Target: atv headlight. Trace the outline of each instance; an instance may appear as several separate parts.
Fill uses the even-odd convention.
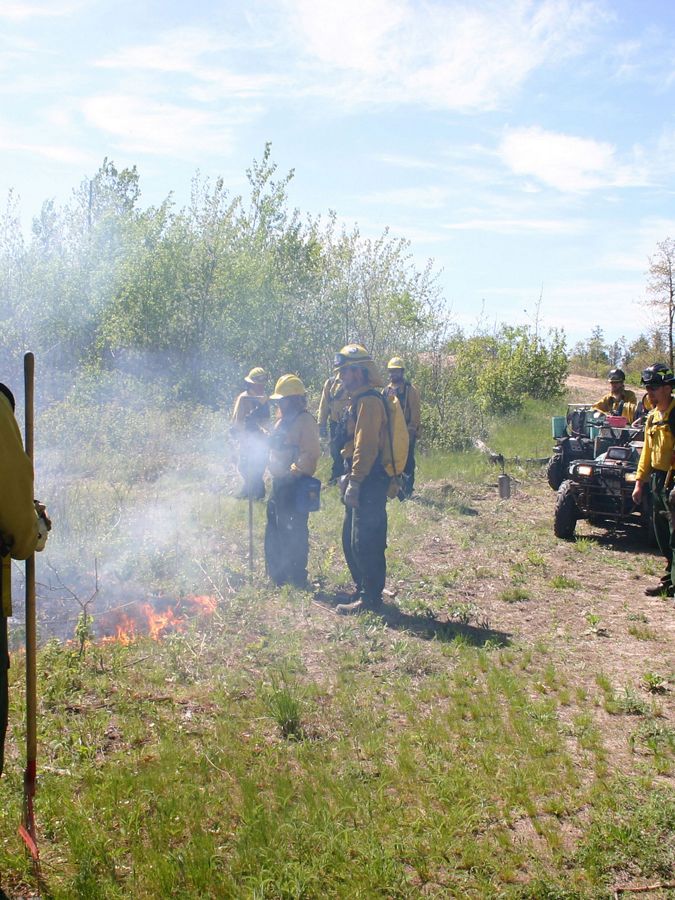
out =
[[[624,476],[624,480],[627,482],[632,482],[630,483],[636,482],[637,478],[637,473],[635,472],[626,472]]]
[[[593,474],[593,467],[590,465],[578,465],[576,468],[576,473],[581,476],[589,476]]]

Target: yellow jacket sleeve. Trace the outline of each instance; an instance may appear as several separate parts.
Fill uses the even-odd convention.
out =
[[[317,424],[311,414],[299,415],[299,427],[297,441],[298,450],[296,459],[290,467],[292,473],[302,475],[313,476],[321,453]]]
[[[383,435],[386,431],[387,423],[383,400],[372,395],[365,396],[357,402],[357,414],[353,439],[354,445],[350,478],[357,482],[363,481],[370,472],[380,452],[383,448]]]
[[[592,408],[605,413],[611,413],[618,405],[619,401],[617,401],[613,394],[609,393],[600,399]],[[623,398],[624,407],[632,403],[634,407],[637,403],[637,399],[635,393],[630,390],[624,390]],[[622,415],[627,415],[622,410]]]
[[[244,391],[237,396],[235,403],[232,416],[232,424],[238,427],[243,427],[244,420],[249,410],[248,411],[246,400],[246,395]]]
[[[318,412],[318,423],[320,427],[325,427],[327,423],[330,413],[330,391],[332,380],[330,378],[325,381],[320,400]]]
[[[611,393],[602,397],[598,402],[594,404],[593,409],[597,410],[604,413],[607,413],[611,410],[613,397]]]
[[[636,473],[636,480],[642,482],[646,481],[651,473],[651,457],[652,447],[651,434],[647,427],[645,429],[644,441]],[[648,424],[651,417],[651,413],[648,419]]]
[[[409,410],[408,427],[414,430],[415,436],[419,433],[421,422],[421,401],[419,391],[411,384],[408,390],[408,404]]]
[[[38,540],[38,522],[33,499],[33,473],[31,463],[23,448],[20,432],[9,403],[4,396],[0,396],[0,535],[4,543],[9,546],[11,555],[14,559],[27,559],[35,550]]]

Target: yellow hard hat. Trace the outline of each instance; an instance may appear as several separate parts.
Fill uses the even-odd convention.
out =
[[[403,360],[398,357],[394,357],[389,360],[387,367],[388,370],[397,369],[401,369],[401,370],[405,369],[405,365]]]
[[[254,367],[244,379],[245,382],[252,384],[264,384],[267,379],[267,374],[262,367]]]
[[[291,374],[287,374],[280,377],[276,383],[274,393],[270,395],[270,399],[277,400],[294,396],[306,396],[306,390],[300,378],[296,375]]]
[[[334,370],[338,371],[351,366],[362,366],[366,367],[368,363],[372,363],[372,357],[362,345],[356,344],[347,344],[335,355],[334,362]]]

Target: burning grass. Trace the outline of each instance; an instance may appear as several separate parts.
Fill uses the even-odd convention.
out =
[[[184,631],[195,618],[212,616],[216,611],[218,600],[215,596],[203,595],[194,595],[177,602],[165,600],[152,603],[125,604],[125,609],[105,612],[97,621],[97,632],[102,643],[114,641],[127,645],[141,637],[147,635],[153,640],[158,640],[169,634]]]

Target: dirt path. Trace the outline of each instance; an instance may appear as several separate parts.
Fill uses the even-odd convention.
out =
[[[596,401],[604,395],[608,393],[609,387],[608,382],[602,378],[598,378],[576,374],[570,374],[567,379],[566,383],[568,390],[570,402],[575,403],[592,403]],[[631,383],[627,386],[634,391],[639,398],[642,394],[639,385]]]
[[[425,537],[412,552],[411,561],[423,584],[452,573],[454,582],[449,585],[445,602],[429,597],[429,605],[437,616],[452,620],[469,612],[474,623],[506,636],[513,646],[545,648],[559,679],[568,690],[570,728],[576,715],[574,696],[592,697],[597,710],[597,720],[614,767],[635,772],[641,751],[631,752],[630,739],[652,717],[664,728],[675,729],[675,600],[647,597],[643,590],[657,581],[663,566],[662,559],[628,532],[613,534],[581,522],[574,542],[556,540],[552,532],[555,494],[542,479],[517,486],[509,501],[499,501],[495,489],[474,489],[466,500],[473,514],[462,522],[442,516],[435,522],[426,521]],[[402,581],[398,586],[397,604],[414,594],[424,597],[424,589]],[[408,507],[411,518],[426,518],[423,505]],[[661,690],[649,692],[649,679],[656,686],[655,676],[661,677]]]

